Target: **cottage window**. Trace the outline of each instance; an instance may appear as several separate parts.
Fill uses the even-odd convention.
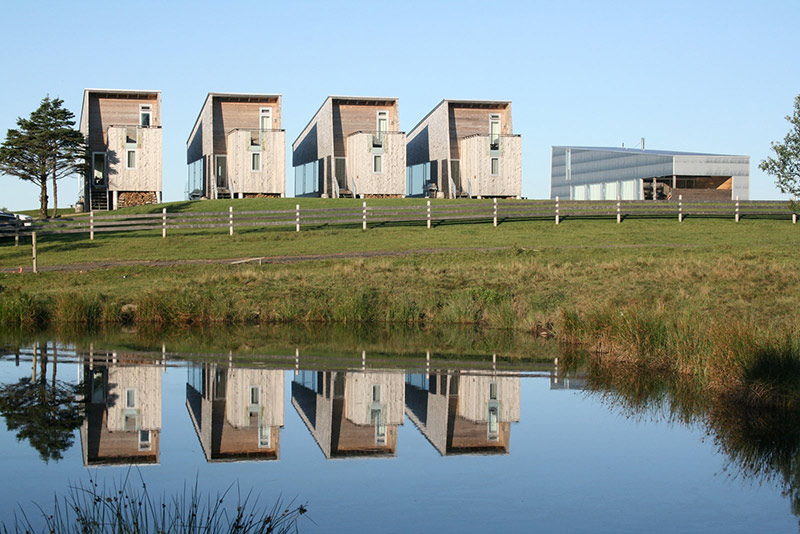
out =
[[[126,150],[126,169],[136,169],[136,150]]]
[[[139,125],[142,127],[151,127],[152,105],[140,105],[140,121]]]
[[[250,405],[260,405],[260,386],[250,386]]]
[[[139,437],[138,450],[143,451],[148,451],[152,449],[151,434],[149,430],[139,430]]]
[[[272,130],[272,109],[268,107],[264,107],[260,109],[260,119],[259,124],[260,130]]]
[[[251,152],[251,171],[261,171],[261,152]]]
[[[492,177],[493,176],[495,176],[499,175],[499,158],[496,157],[492,157],[491,160],[491,168],[490,168]]]
[[[490,150],[499,150],[500,134],[500,114],[490,114]]]
[[[376,173],[381,173],[383,172],[382,167],[382,155],[376,154],[377,155],[373,155],[373,172]]]
[[[388,131],[388,111],[377,111],[377,134],[378,140],[382,142],[384,138],[384,136]]]
[[[136,409],[136,389],[125,389],[125,407],[128,409]]]

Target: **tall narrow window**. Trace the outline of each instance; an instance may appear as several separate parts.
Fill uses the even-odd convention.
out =
[[[129,409],[133,409],[137,407],[136,404],[136,389],[125,389],[125,407]]]
[[[491,176],[495,176],[499,175],[499,158],[495,157],[491,157]]]
[[[136,150],[126,150],[126,169],[136,169]]]
[[[377,135],[379,140],[383,141],[385,135],[388,131],[388,111],[377,111]]]
[[[152,105],[140,105],[140,120],[139,125],[142,127],[151,127],[152,109]]]
[[[251,171],[261,171],[261,152],[251,152]]]
[[[260,120],[259,124],[260,130],[272,130],[272,108],[264,107],[260,109]]]
[[[379,403],[381,402],[381,385],[379,384],[373,384],[372,387],[372,402]]]
[[[382,173],[382,155],[376,154],[377,155],[373,155],[373,172],[376,173]]]
[[[250,386],[250,405],[260,405],[260,386]]]
[[[501,125],[500,120],[500,114],[490,114],[490,150],[497,150],[499,149]]]

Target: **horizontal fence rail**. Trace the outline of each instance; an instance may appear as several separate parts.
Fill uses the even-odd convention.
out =
[[[365,230],[371,225],[424,225],[428,228],[440,223],[455,222],[493,222],[494,226],[506,221],[521,220],[552,220],[557,224],[574,219],[590,218],[615,220],[620,223],[629,218],[675,219],[680,222],[692,217],[723,218],[738,221],[743,218],[776,218],[797,222],[797,214],[786,201],[686,201],[682,200],[650,201],[499,200],[494,199],[403,205],[369,205],[367,200],[360,205],[325,208],[302,208],[275,210],[235,210],[234,206],[223,212],[168,212],[165,207],[161,212],[142,214],[120,214],[105,212],[92,212],[86,215],[46,221],[16,221],[0,223],[0,237],[10,237],[19,242],[20,237],[65,234],[87,234],[90,240],[97,233],[121,233],[137,231],[160,231],[163,238],[172,232],[202,229],[226,229],[231,236],[238,230],[270,227],[307,228],[335,225],[360,225]]]

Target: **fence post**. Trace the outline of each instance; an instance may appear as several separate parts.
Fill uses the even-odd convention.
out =
[[[427,200],[427,228],[430,229],[431,227],[431,207],[430,200]]]
[[[497,198],[493,198],[493,226],[497,228]]]
[[[682,222],[683,217],[682,210],[682,195],[679,195],[678,210],[678,222]]]
[[[367,205],[365,200],[362,205],[363,206],[362,215],[362,230],[366,230],[367,228]]]
[[[19,246],[19,226],[20,222],[19,218],[15,217],[15,246]]]
[[[93,210],[91,211],[90,212],[90,240],[94,240],[94,210]]]
[[[300,206],[298,203],[296,206],[296,232],[300,232]]]
[[[736,197],[735,212],[735,222],[739,222],[740,217],[740,213],[739,196]]]
[[[166,208],[162,208],[162,239],[166,237],[166,215],[167,211]]]
[[[233,235],[234,231],[233,214],[233,206],[229,206],[229,235]]]
[[[32,234],[32,267],[33,273],[38,273],[37,262],[37,235],[35,231]]]
[[[560,197],[556,196],[555,201],[555,224],[558,225],[559,223],[559,198]]]
[[[621,223],[621,198],[618,194],[617,200],[617,204],[616,205],[617,211],[616,215],[618,224]]]

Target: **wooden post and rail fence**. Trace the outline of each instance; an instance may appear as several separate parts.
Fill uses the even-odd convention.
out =
[[[98,232],[113,236],[160,230],[162,239],[169,235],[184,235],[219,228],[227,228],[229,237],[234,235],[234,229],[240,230],[273,227],[292,227],[298,232],[305,228],[361,226],[362,232],[370,226],[396,225],[435,227],[433,223],[442,224],[453,222],[480,224],[491,220],[494,228],[505,222],[517,220],[540,221],[553,220],[558,225],[570,219],[611,219],[620,224],[627,219],[665,219],[675,217],[680,224],[688,218],[733,219],[737,224],[744,218],[762,218],[781,219],[797,223],[797,212],[786,201],[698,201],[685,201],[680,195],[676,201],[625,201],[618,198],[614,201],[563,201],[557,197],[553,200],[483,200],[451,201],[382,205],[372,205],[366,200],[359,205],[319,208],[303,208],[297,203],[293,209],[273,210],[235,210],[231,204],[227,211],[205,212],[169,212],[166,206],[156,213],[133,214],[119,214],[112,212],[91,212],[86,216],[63,217],[59,219],[22,224],[19,220],[0,226],[0,244],[5,237],[13,237],[17,247],[21,237],[30,236],[33,244],[33,266],[36,271],[36,237],[66,234],[87,234],[92,241]]]

